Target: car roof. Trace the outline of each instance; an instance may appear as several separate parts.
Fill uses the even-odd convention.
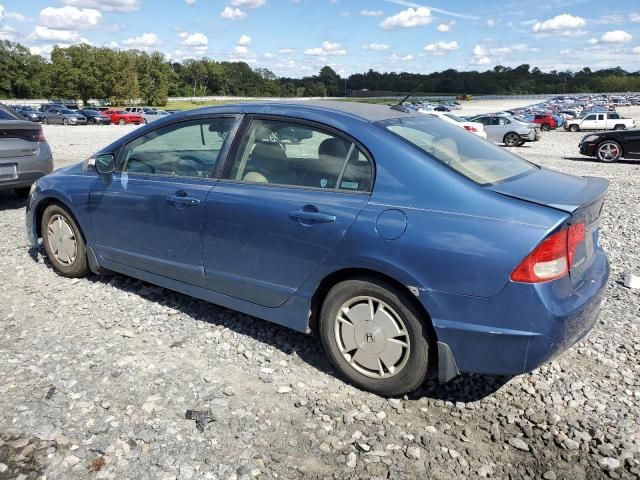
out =
[[[416,112],[404,112],[393,109],[386,105],[382,105],[353,102],[327,101],[300,101],[295,103],[291,102],[261,102],[236,104],[217,107],[207,107],[200,109],[187,111],[191,114],[221,113],[270,114],[274,115],[311,114],[325,113],[335,115],[345,115],[369,122],[373,122],[399,118],[416,117]]]

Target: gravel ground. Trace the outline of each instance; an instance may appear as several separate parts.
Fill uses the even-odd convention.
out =
[[[581,133],[546,132],[541,141],[513,150],[539,164],[574,174],[606,176],[611,182],[602,225],[602,239],[612,265],[612,275],[600,321],[590,336],[553,362],[529,374],[511,379],[466,375],[445,385],[428,384],[409,398],[385,399],[358,390],[339,380],[325,358],[318,341],[262,321],[123,276],[69,280],[56,275],[39,252],[29,252],[24,229],[24,203],[8,192],[0,195],[0,479],[72,479],[81,478],[143,479],[356,478],[450,478],[557,479],[639,478],[640,474],[640,346],[638,342],[640,291],[626,289],[621,283],[626,271],[640,272],[640,175],[640,163],[625,162],[607,166],[578,156],[576,147]],[[49,127],[45,129],[58,167],[77,161],[134,127]],[[473,108],[490,112],[508,107],[507,102],[474,102]],[[628,108],[622,112],[640,117],[640,109]]]

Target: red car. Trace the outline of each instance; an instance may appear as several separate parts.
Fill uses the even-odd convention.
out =
[[[541,125],[541,130],[546,131],[557,128],[557,123],[555,119],[551,115],[545,114],[535,114],[532,122]]]
[[[132,123],[137,125],[143,123],[143,119],[140,115],[131,113],[121,110],[106,110],[101,113],[110,118],[112,124],[116,124],[123,125]]]

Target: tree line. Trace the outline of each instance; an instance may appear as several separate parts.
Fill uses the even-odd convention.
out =
[[[57,98],[89,100],[93,98],[109,100],[113,104],[123,104],[139,98],[148,105],[164,105],[169,96],[206,96],[210,95],[291,97],[316,96],[368,95],[376,92],[394,94],[415,91],[425,94],[524,94],[621,92],[640,91],[640,72],[628,72],[619,67],[594,71],[588,68],[576,72],[566,71],[543,72],[526,64],[514,68],[499,66],[485,72],[448,70],[426,74],[402,72],[382,73],[372,70],[343,78],[327,65],[316,75],[300,78],[278,77],[267,68],[253,68],[244,62],[218,61],[206,58],[172,62],[159,52],[150,53],[134,50],[118,50],[81,44],[64,48],[54,47],[49,60],[31,53],[29,49],[17,43],[4,40],[0,42],[0,98]]]

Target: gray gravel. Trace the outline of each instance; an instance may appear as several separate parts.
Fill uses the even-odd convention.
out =
[[[39,251],[30,256],[24,231],[24,203],[8,192],[0,195],[0,479],[151,478],[163,479],[338,478],[451,478],[558,479],[638,478],[640,474],[640,292],[621,285],[626,272],[640,272],[640,164],[628,162],[608,166],[579,157],[576,146],[581,134],[547,132],[541,141],[513,150],[538,163],[573,174],[602,176],[612,180],[602,226],[602,239],[613,267],[602,318],[589,337],[551,363],[527,375],[508,380],[481,376],[464,376],[442,387],[431,383],[409,397],[388,400],[354,389],[336,377],[316,340],[253,318],[123,276],[69,280],[54,274]],[[79,160],[133,127],[48,127],[46,131],[58,167]],[[627,109],[626,113],[639,114],[640,109]]]

